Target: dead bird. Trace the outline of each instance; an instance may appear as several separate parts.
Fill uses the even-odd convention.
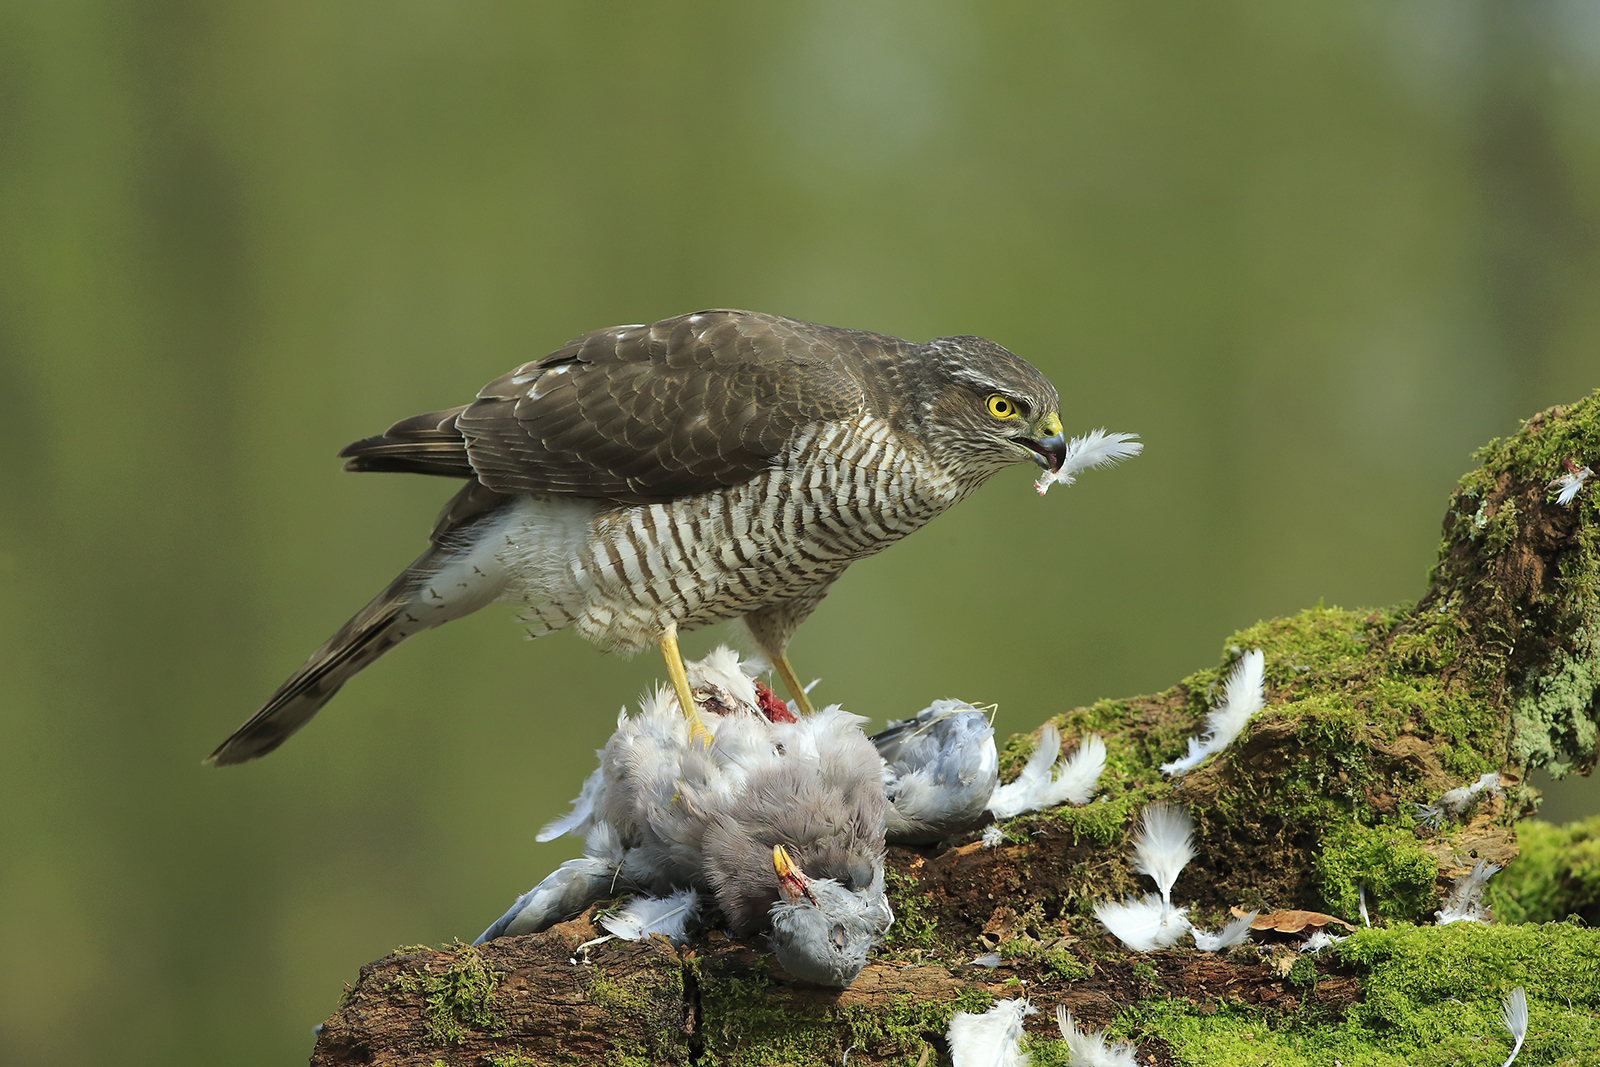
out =
[[[833,987],[847,987],[894,920],[884,889],[885,807],[880,757],[859,727],[864,720],[833,705],[789,723],[770,719],[754,683],[729,650],[720,649],[688,670],[689,680],[710,737],[709,746],[695,736],[669,688],[647,697],[634,717],[624,714],[570,813],[545,827],[541,841],[569,832],[586,835],[585,858],[568,862],[522,897],[477,940],[534,932],[581,912],[590,903],[624,890],[660,897],[690,886],[710,896],[734,937],[746,937],[766,929],[779,964],[797,979]]]
[[[886,812],[887,838],[893,843],[926,844],[972,828],[982,818],[998,781],[998,760],[993,728],[984,712],[962,701],[940,700],[911,718],[892,722],[871,738],[884,762],[883,787],[889,806]]]

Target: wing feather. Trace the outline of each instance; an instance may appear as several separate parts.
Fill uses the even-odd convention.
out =
[[[484,387],[473,404],[401,420],[383,434],[353,443],[342,452],[348,470],[413,472],[476,479],[495,493],[553,493],[638,503],[658,502],[738,484],[771,465],[803,426],[853,417],[867,404],[879,407],[876,374],[914,346],[897,339],[740,311],[719,310],[686,315],[645,326],[616,327],[585,334],[545,358],[526,363]]]
[[[630,502],[655,502],[738,484],[769,466],[803,425],[851,417],[863,408],[861,348],[871,345],[881,357],[888,347],[904,342],[746,312],[710,311],[663,321],[647,327],[622,327],[586,334],[545,359],[529,363],[490,384],[455,419],[474,469],[484,484],[500,492],[564,493]]]

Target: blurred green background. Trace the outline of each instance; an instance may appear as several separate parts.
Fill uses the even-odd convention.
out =
[[[576,791],[621,706],[660,675],[657,657],[607,658],[567,633],[530,645],[503,606],[417,639],[359,678],[302,734],[265,762],[219,771],[199,763],[316,646],[416,553],[450,486],[433,479],[341,474],[335,451],[403,416],[467,401],[485,381],[590,329],[722,305],[913,337],[983,333],[1035,362],[1061,387],[1066,426],[1138,431],[1146,456],[1040,500],[1019,468],[897,548],[854,567],[794,643],[793,659],[821,696],[883,721],[948,695],[998,704],[1002,734],[1089,699],[1153,691],[1216,659],[1232,629],[1316,603],[1377,606],[1421,595],[1449,489],[1476,446],[1534,411],[1600,386],[1600,4],[1587,0],[1306,3],[580,3],[0,1],[0,967],[0,1063],[295,1063],[360,966],[402,944],[472,937],[576,846],[531,840]],[[1546,813],[1560,820],[1600,808],[1595,782],[1553,787]],[[720,627],[687,638],[691,656],[722,638]]]

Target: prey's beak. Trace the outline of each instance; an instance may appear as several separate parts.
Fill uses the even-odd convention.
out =
[[[1032,460],[1045,470],[1053,474],[1060,470],[1066,458],[1066,441],[1063,428],[1058,415],[1052,413],[1041,420],[1037,430],[1049,436],[1033,437],[1021,437],[1014,439],[1019,443],[1033,452]]]
[[[788,904],[796,904],[803,898],[814,905],[817,903],[807,887],[809,881],[794,863],[783,845],[779,844],[773,848],[773,864],[778,877],[780,894]]]

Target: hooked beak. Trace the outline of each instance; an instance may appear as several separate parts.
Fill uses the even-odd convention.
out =
[[[803,897],[815,906],[816,902],[808,888],[808,880],[794,863],[783,845],[779,844],[773,847],[773,864],[778,877],[780,893],[786,902],[792,905],[797,903]]]
[[[1038,429],[1049,435],[1037,438],[1023,436],[1014,440],[1031,451],[1033,461],[1045,470],[1053,474],[1060,470],[1066,459],[1066,441],[1063,428],[1058,416],[1053,413],[1042,420]]]

